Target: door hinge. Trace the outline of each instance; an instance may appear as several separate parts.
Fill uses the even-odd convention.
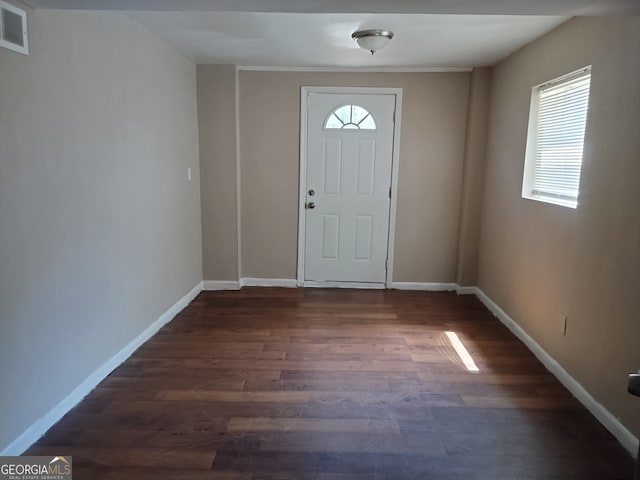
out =
[[[395,124],[396,118],[396,111],[394,108],[393,115],[393,121]]]
[[[388,270],[388,264],[389,262],[388,257],[385,261],[385,270]]]
[[[389,198],[393,197],[392,196],[392,190],[390,186],[389,188]]]

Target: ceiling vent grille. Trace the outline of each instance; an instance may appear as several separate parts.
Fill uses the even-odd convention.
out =
[[[0,0],[0,46],[22,54],[28,55],[27,15],[25,11],[10,4],[2,0]]]

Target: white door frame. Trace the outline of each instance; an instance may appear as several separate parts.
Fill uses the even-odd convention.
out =
[[[297,282],[298,286],[319,286],[357,288],[390,288],[393,277],[394,254],[396,223],[399,159],[399,152],[402,112],[402,88],[339,87],[325,87],[301,86],[301,93],[300,137],[299,192]],[[393,136],[390,213],[389,218],[389,233],[387,255],[387,264],[385,284],[348,282],[305,282],[304,278],[305,254],[305,217],[306,185],[308,101],[308,96],[312,93],[347,94],[388,95],[395,95],[395,116]]]

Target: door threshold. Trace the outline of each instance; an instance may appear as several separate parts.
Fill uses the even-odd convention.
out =
[[[353,282],[331,281],[315,281],[305,280],[302,284],[303,287],[320,288],[340,288],[363,289],[385,289],[386,287],[384,283],[362,282]]]

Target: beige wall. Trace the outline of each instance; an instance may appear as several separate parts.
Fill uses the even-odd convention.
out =
[[[487,120],[489,112],[489,94],[491,86],[491,67],[477,68],[472,71],[464,155],[463,181],[461,195],[458,240],[457,274],[455,282],[462,286],[475,286],[477,282],[478,253],[481,223],[482,202],[485,178],[487,130]]]
[[[236,146],[236,71],[234,66],[200,65],[197,69],[198,101],[198,116],[200,151],[202,219],[203,269],[204,280],[238,280],[238,188]]]
[[[31,55],[25,56],[0,48],[0,412],[0,452],[45,414],[202,280],[195,66],[121,13],[56,12],[39,10],[29,16]],[[187,181],[187,167],[193,170],[193,182]]]
[[[241,71],[239,84],[240,102],[241,210],[242,238],[242,275],[246,277],[296,278],[298,208],[299,160],[300,86],[367,86],[403,88],[403,111],[400,156],[394,281],[417,282],[453,282],[456,277],[457,239],[470,73],[318,73]]]
[[[639,400],[626,393],[627,373],[640,368],[640,147],[640,17],[574,19],[526,47],[494,69],[491,97],[491,107],[479,269],[479,286],[515,320],[577,380],[598,400],[638,436],[640,432]],[[520,198],[530,96],[532,86],[589,64],[593,65],[590,103],[578,208],[574,210]],[[560,311],[568,313],[568,330],[566,336],[561,335]]]

